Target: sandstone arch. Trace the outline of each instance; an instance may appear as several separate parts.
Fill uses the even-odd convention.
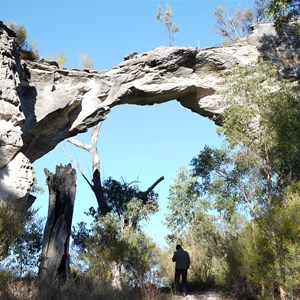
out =
[[[290,43],[285,42],[291,35],[279,35],[271,24],[257,24],[251,36],[232,46],[201,49],[189,47],[161,47],[136,56],[119,64],[109,71],[84,71],[76,69],[59,69],[55,63],[42,60],[36,62],[20,60],[18,50],[14,40],[14,33],[0,22],[0,78],[1,82],[0,99],[0,201],[16,201],[20,199],[28,199],[29,191],[34,175],[31,163],[51,150],[61,141],[86,130],[100,121],[104,120],[112,107],[122,104],[150,105],[176,99],[184,106],[201,115],[210,118],[218,123],[227,102],[215,93],[222,88],[223,73],[238,64],[247,64],[262,58],[272,59],[282,66],[291,65],[291,59],[294,60],[290,72],[298,77],[299,61],[298,55],[291,57],[291,51],[296,53],[299,46],[299,36]]]

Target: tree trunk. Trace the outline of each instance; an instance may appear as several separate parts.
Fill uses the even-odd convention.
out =
[[[116,290],[120,291],[122,290],[121,277],[121,263],[115,262],[115,260],[112,264],[112,287]]]
[[[71,163],[66,166],[56,166],[56,173],[54,174],[50,173],[47,169],[44,170],[46,175],[49,192],[49,202],[48,215],[44,233],[43,242],[42,257],[39,269],[39,276],[43,279],[57,279],[65,282],[69,277],[69,244],[71,228],[75,197],[76,189],[76,170],[72,168]]]
[[[283,287],[281,285],[279,286],[280,298],[282,300],[286,300],[286,293]]]
[[[104,195],[103,189],[101,181],[100,170],[100,158],[99,153],[97,147],[99,132],[102,122],[100,122],[92,128],[91,135],[91,144],[86,144],[70,137],[67,141],[72,144],[76,146],[89,152],[91,156],[92,160],[92,165],[93,177],[91,181],[86,177],[80,169],[80,167],[77,162],[75,162],[80,172],[89,185],[93,192],[96,198],[101,215],[106,215],[111,210],[107,203],[107,201]]]

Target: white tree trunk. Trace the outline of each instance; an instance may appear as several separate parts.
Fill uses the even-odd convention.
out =
[[[113,262],[112,269],[112,287],[116,290],[120,291],[122,290],[121,279],[121,265],[119,263],[115,262]]]
[[[283,287],[281,286],[279,286],[280,298],[282,300],[286,300],[286,293]]]

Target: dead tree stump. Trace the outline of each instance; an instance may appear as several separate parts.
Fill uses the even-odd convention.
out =
[[[65,281],[69,278],[69,265],[70,261],[69,252],[69,245],[73,212],[76,190],[76,170],[72,168],[71,163],[66,166],[56,166],[56,172],[54,175],[45,168],[46,179],[49,191],[49,202],[48,215],[44,233],[42,253],[42,257],[39,269],[39,275],[41,279],[45,279]]]

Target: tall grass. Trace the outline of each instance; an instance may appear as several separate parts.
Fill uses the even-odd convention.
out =
[[[128,300],[147,300],[172,299],[172,295],[161,294],[154,285],[148,285],[141,288],[125,288],[120,291],[115,290],[108,284],[94,282],[93,280],[83,277],[78,280],[71,279],[64,284],[58,282],[42,281],[35,277],[21,279],[11,276],[0,274],[0,299],[3,300],[103,300]]]
[[[0,284],[0,299],[3,300],[84,300],[82,299],[91,300],[99,300],[104,299],[119,300],[131,299],[133,300],[138,299],[142,299],[141,292],[140,290],[132,289],[127,289],[120,291],[114,290],[108,286],[98,284],[88,280],[83,280],[79,283],[76,283],[73,279],[64,284],[50,282],[48,281],[41,281],[38,279],[19,279],[6,277],[1,279]]]

